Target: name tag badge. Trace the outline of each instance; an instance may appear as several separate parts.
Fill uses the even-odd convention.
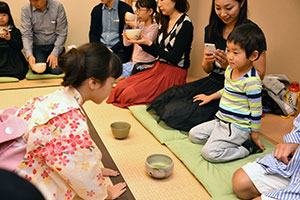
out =
[[[56,21],[55,20],[51,20],[51,24],[56,24]]]

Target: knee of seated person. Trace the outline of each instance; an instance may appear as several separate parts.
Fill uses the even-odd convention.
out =
[[[257,196],[259,194],[254,194],[253,191],[257,189],[252,188],[255,187],[252,182],[251,180],[241,167],[240,169],[234,172],[232,179],[232,183],[233,189],[237,196],[241,199],[251,199]]]
[[[51,74],[58,75],[63,73],[59,67],[57,67],[53,69],[52,68],[50,69],[49,70]]]
[[[222,162],[222,160],[218,159],[217,153],[211,148],[206,146],[206,145],[202,148],[201,153],[202,157],[206,160],[210,162]]]
[[[197,132],[195,128],[191,128],[193,129],[190,129],[189,134],[189,139],[194,143],[199,143],[200,139],[197,137],[195,136],[198,134],[198,130]]]

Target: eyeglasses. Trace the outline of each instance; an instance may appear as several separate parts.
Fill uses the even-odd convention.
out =
[[[135,13],[137,13],[143,11],[148,11],[150,9],[144,8],[136,8]]]

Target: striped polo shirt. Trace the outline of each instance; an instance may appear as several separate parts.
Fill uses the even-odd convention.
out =
[[[248,131],[259,131],[260,127],[262,112],[262,108],[261,95],[262,87],[261,80],[257,72],[253,66],[250,71],[242,77],[238,79],[234,80],[231,79],[232,69],[229,65],[225,72],[225,77],[224,88],[217,93],[221,96],[221,98],[219,106],[219,110],[216,115],[216,117],[224,121],[234,124],[238,128]]]

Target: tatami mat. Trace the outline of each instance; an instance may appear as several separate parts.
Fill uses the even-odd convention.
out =
[[[114,160],[136,199],[171,199],[193,199],[198,200],[211,198],[202,186],[185,167],[165,146],[160,144],[131,114],[129,110],[116,107],[103,103],[100,107],[90,102],[85,104],[84,108],[104,143]],[[160,180],[151,178],[146,174],[145,167],[145,163],[146,157],[154,153],[162,153],[170,156],[174,161],[175,166],[173,174],[169,178]],[[114,139],[111,133],[109,124],[116,121],[126,121],[132,125],[129,137],[123,140]]]
[[[29,80],[25,79],[18,82],[4,83],[0,83],[0,90],[16,89],[23,88],[28,88],[43,87],[47,87],[60,86],[62,81],[61,77],[56,79],[47,79],[33,80]]]

